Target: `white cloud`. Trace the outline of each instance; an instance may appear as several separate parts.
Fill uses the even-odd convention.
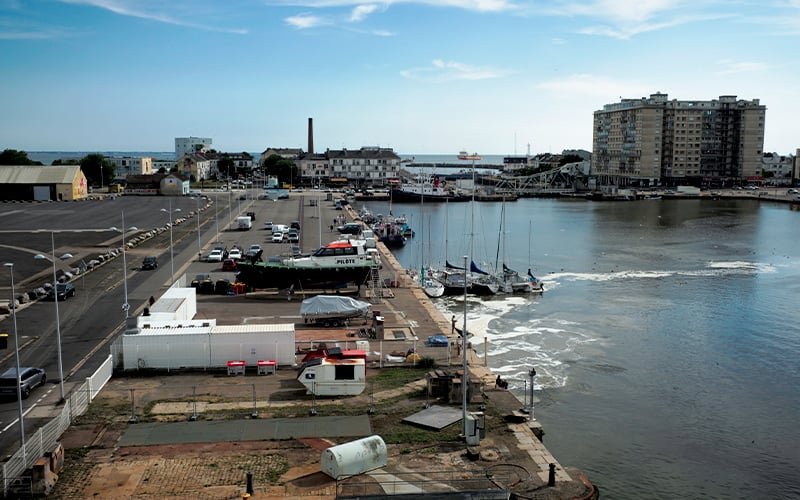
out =
[[[307,29],[330,24],[328,21],[321,17],[308,14],[302,14],[295,16],[291,16],[284,19],[286,23],[298,29]]]
[[[719,75],[725,75],[752,72],[763,72],[767,71],[768,67],[766,64],[758,62],[736,61],[728,59],[724,59],[717,62],[717,64],[720,68],[716,73]]]
[[[350,16],[349,21],[354,22],[359,22],[366,18],[370,14],[376,10],[377,10],[378,6],[374,4],[367,5],[359,5],[355,7],[352,11]]]
[[[622,80],[615,80],[607,77],[588,74],[575,74],[563,79],[546,81],[538,84],[537,88],[557,94],[561,94],[565,97],[573,97],[581,95],[601,98],[606,102],[612,102],[616,100],[618,95],[621,98],[639,98],[654,92],[650,86],[632,81],[628,79]]]
[[[401,71],[401,75],[406,78],[416,80],[440,83],[445,82],[463,80],[481,80],[499,78],[503,77],[511,73],[510,71],[497,68],[472,66],[457,62],[447,62],[440,59],[436,59],[431,62],[431,66],[413,68]]]
[[[492,12],[514,10],[518,8],[516,4],[509,0],[388,0],[382,3],[385,5],[400,4],[412,4],[429,5],[435,7],[448,7],[485,12]],[[362,5],[365,2],[357,0],[269,0],[265,3],[273,5],[294,6],[309,8],[328,8],[356,6]]]
[[[163,9],[168,8],[179,10],[183,9],[189,12],[196,12],[200,9],[193,8],[186,9],[180,2],[165,2],[156,0],[58,0],[64,3],[83,5],[104,9],[119,15],[138,18],[168,24],[208,31],[237,34],[248,34],[247,29],[226,28],[215,25],[208,25],[194,22],[187,20],[186,14],[182,15],[170,14]]]

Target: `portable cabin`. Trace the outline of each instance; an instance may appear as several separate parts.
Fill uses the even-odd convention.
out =
[[[331,396],[358,395],[364,391],[366,382],[366,364],[363,358],[342,358],[318,357],[310,360],[302,364],[298,371],[298,381],[305,386],[308,394],[313,394],[317,396]]]

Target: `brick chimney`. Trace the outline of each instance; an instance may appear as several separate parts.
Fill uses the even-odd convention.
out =
[[[313,134],[313,118],[308,118],[308,151],[309,155],[314,153]]]

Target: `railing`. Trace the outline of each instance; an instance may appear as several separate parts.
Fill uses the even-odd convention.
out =
[[[26,439],[24,447],[20,448],[2,467],[3,491],[4,496],[8,495],[9,486],[41,457],[47,452],[54,449],[59,439],[71,424],[73,419],[84,414],[87,410],[91,402],[111,377],[112,369],[112,358],[110,354],[94,374],[87,378],[82,385],[70,391],[66,398],[61,412],[48,423],[36,430],[34,434]]]

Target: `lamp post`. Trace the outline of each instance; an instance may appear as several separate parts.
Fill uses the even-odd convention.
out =
[[[139,229],[134,226],[126,229],[125,226],[124,215],[124,211],[122,211],[122,228],[121,230],[113,226],[109,230],[121,232],[122,236],[123,271],[124,302],[122,307],[126,320],[129,316],[129,312],[130,306],[128,300],[127,277],[127,269],[126,250],[125,235],[126,231],[135,231]]]
[[[18,413],[20,437],[21,444],[20,447],[24,453],[25,445],[24,419],[22,402],[21,379],[19,355],[18,333],[17,330],[16,311],[17,307],[16,302],[13,273],[13,263],[5,263],[4,265],[10,269],[12,294],[11,300],[13,321],[14,334],[16,372],[17,379]]]
[[[467,262],[468,256],[464,256],[464,302],[463,317],[462,344],[462,369],[463,373],[462,380],[462,411],[463,433],[466,439],[467,433],[467,420],[466,416],[467,410],[467,386],[468,382],[467,363],[467,305],[467,292],[468,288],[467,279]]]
[[[57,350],[59,377],[60,397],[63,402],[65,395],[62,356],[62,345],[60,331],[60,319],[57,288],[58,281],[57,280],[56,261],[54,239],[54,232],[51,232],[52,255],[52,259],[48,259],[44,254],[38,254],[33,257],[36,259],[52,260],[53,274],[53,286],[56,320]],[[74,257],[69,253],[65,253],[59,259],[64,260]]]
[[[200,195],[198,195],[196,199],[197,201],[197,208],[196,212],[197,224],[198,251],[198,261],[200,261],[202,257],[201,237],[200,230]]]
[[[171,283],[170,285],[174,284],[174,261],[173,238],[173,212],[170,198],[169,203],[169,210],[161,208],[161,211],[168,213],[169,218],[170,240],[170,254],[171,276]],[[180,208],[178,208],[173,211],[175,212],[180,212]]]
[[[219,193],[215,192],[214,209],[215,213],[216,235],[216,242],[219,243],[219,217],[218,194]]]

